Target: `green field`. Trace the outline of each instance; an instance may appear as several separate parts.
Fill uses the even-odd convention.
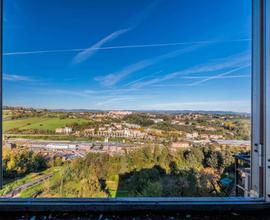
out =
[[[33,118],[20,119],[5,121],[3,121],[3,125],[4,131],[5,132],[11,129],[17,128],[21,130],[28,129],[32,129],[49,130],[53,131],[57,128],[67,126],[75,122],[79,124],[85,123],[88,121],[84,119],[72,119],[66,118],[68,119],[52,118],[43,118],[31,117]]]

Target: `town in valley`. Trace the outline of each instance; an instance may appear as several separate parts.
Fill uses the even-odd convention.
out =
[[[233,186],[233,169],[234,161],[233,154],[241,152],[250,152],[250,114],[225,112],[159,111],[138,111],[126,110],[102,111],[80,110],[55,110],[13,107],[5,106],[3,110],[3,151],[4,176],[6,180],[6,184],[1,192],[1,196],[20,197],[110,197],[133,196],[161,196],[184,195],[207,196],[230,195]],[[171,186],[171,190],[163,188],[168,185],[180,182],[188,188],[187,183],[183,179],[183,174],[187,179],[189,170],[197,173],[193,175],[198,177],[198,187],[191,192],[180,187]],[[129,183],[133,181],[140,185],[141,175],[152,176],[154,168],[157,173],[152,182],[147,182],[143,190]],[[86,176],[85,166],[100,166],[89,172],[92,177]],[[27,161],[23,153],[31,157],[34,161]],[[76,177],[67,172],[79,172]],[[112,171],[108,172],[108,167],[112,166]],[[66,174],[65,180],[61,179]],[[33,163],[37,166],[33,169]],[[88,185],[82,189],[82,185]],[[24,164],[29,163],[28,167]],[[62,183],[57,186],[58,182]]]

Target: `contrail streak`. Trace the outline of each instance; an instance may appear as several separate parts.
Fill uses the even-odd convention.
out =
[[[212,43],[231,42],[251,41],[250,40],[252,39],[235,39],[237,40],[218,41],[219,40],[205,41],[183,42],[169,43],[147,44],[129,45],[112,46],[106,47],[94,47],[90,49],[94,50],[108,50],[119,49],[138,48],[158,47],[161,47],[173,46],[182,45],[195,44]],[[22,55],[40,54],[47,53],[59,53],[78,52],[83,51],[87,49],[88,48],[75,48],[73,49],[67,49],[49,50],[45,50],[27,51],[9,52],[5,52],[4,51],[3,56]]]

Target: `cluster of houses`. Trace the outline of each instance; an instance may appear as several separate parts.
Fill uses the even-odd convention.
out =
[[[182,148],[188,148],[192,146],[191,142],[185,141],[177,141],[179,142],[174,142],[171,144],[171,148],[172,150],[176,150]]]
[[[174,116],[174,119],[178,121],[194,120],[197,120],[203,117],[203,115],[202,114],[192,113],[186,113],[184,114],[179,114]]]
[[[120,129],[118,130],[114,130],[111,128],[107,129],[99,128],[98,132],[90,134],[90,136],[105,137],[113,137],[130,138],[146,138],[149,136],[144,132],[142,132],[138,130],[134,130],[127,128]]]
[[[142,129],[139,125],[127,123],[114,123],[110,124],[106,124],[101,127],[93,128],[87,128],[83,130],[73,131],[72,127],[57,128],[55,131],[56,134],[70,134],[73,132],[74,136],[94,137],[123,138],[146,139],[150,139],[151,140],[158,136],[162,136],[163,133],[162,130],[151,128],[146,128]],[[179,135],[188,140],[197,140],[199,139],[204,140],[219,139],[223,139],[225,136],[218,134],[212,134],[200,133],[200,134],[196,131],[190,132],[192,133],[187,132],[183,132],[179,131]],[[209,128],[208,131],[213,131],[214,128]],[[205,129],[205,127],[200,127],[196,127]]]
[[[56,128],[55,133],[60,134],[68,134],[72,133],[72,128],[68,127],[63,127],[65,128]]]
[[[201,139],[205,140],[214,139],[222,139],[224,138],[223,135],[217,134],[199,134],[199,133],[195,131],[195,132],[190,133],[186,133],[186,139],[192,140],[193,139]]]
[[[75,134],[77,136],[96,137],[111,137],[130,138],[138,138],[143,139],[147,138],[147,139],[151,138],[151,135],[144,131],[140,130],[140,126],[137,125],[127,124],[127,126],[123,126],[122,124],[113,123],[115,124],[108,125],[108,124],[98,128],[89,128],[85,129],[82,131],[76,131]]]
[[[132,114],[132,111],[111,111],[107,114],[110,116],[124,116]]]
[[[89,119],[92,119],[96,121],[100,121],[105,118],[109,117],[112,118],[116,118],[120,119],[127,115],[129,115],[133,113],[130,111],[110,111],[108,112],[104,112],[92,113],[89,117]]]
[[[77,150],[79,147],[80,146],[76,144],[60,143],[50,143],[43,146],[47,149],[54,150]]]
[[[168,134],[171,135],[169,140],[177,142],[172,145],[172,148],[189,147],[193,144],[204,144],[209,143],[216,140],[222,140],[230,138],[228,139],[233,139],[234,133],[227,131],[222,134],[218,133],[216,127],[210,125],[206,125],[198,124],[192,127],[194,131],[182,131],[176,130],[167,132],[159,129],[150,127],[146,128],[141,127],[140,125],[128,123],[124,121],[120,123],[111,123],[105,124],[101,123],[101,125],[78,130],[73,130],[71,127],[57,128],[54,133],[61,134],[71,134],[80,137],[101,137],[106,139],[113,138],[126,138],[142,140],[149,140],[168,141]],[[171,123],[175,125],[187,125],[192,120],[201,120],[206,118],[210,120],[216,120],[214,116],[206,116],[202,114],[186,113],[184,114],[180,114],[174,115],[171,119]],[[111,111],[104,113],[98,112],[90,115],[91,119],[97,121],[104,121],[104,117],[121,118],[125,116],[133,113],[129,111]],[[147,116],[155,123],[161,123],[165,121],[158,115],[148,113]],[[226,119],[224,116],[224,120]]]
[[[207,126],[198,125],[194,127],[197,129],[207,131],[216,131],[216,128]]]

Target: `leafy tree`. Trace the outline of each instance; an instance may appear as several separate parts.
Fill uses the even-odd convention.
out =
[[[151,183],[152,182],[148,183],[144,189],[142,190],[141,195],[141,196],[148,197],[161,197],[163,194],[163,187],[160,182],[155,182]]]
[[[123,120],[129,123],[137,124],[144,127],[150,126],[154,124],[154,121],[150,119],[149,118],[149,117],[143,114],[137,113],[136,114],[132,114],[124,116]]]
[[[220,169],[223,165],[224,162],[221,152],[217,151],[211,151],[210,154],[206,160],[206,164],[209,168],[210,167],[217,169]]]
[[[4,176],[10,178],[24,175],[31,172],[37,172],[47,168],[47,162],[45,158],[41,155],[27,149],[23,147],[17,147],[17,148],[10,150],[6,148],[4,148],[3,153],[3,160]]]

